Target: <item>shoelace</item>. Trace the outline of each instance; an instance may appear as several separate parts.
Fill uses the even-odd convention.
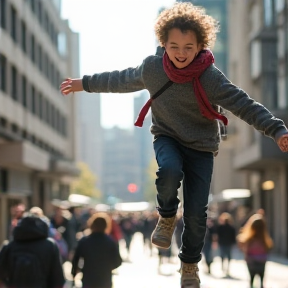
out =
[[[173,229],[173,225],[174,219],[162,218],[158,225],[159,228],[169,229]]]
[[[197,271],[198,273],[199,269],[197,265],[186,265],[188,264],[185,265],[181,268],[183,272],[183,274],[186,274],[193,275],[193,276],[198,278]]]

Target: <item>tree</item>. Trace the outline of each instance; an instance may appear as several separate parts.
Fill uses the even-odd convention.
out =
[[[101,194],[100,190],[96,188],[97,178],[90,169],[88,165],[87,164],[83,162],[78,162],[77,166],[80,170],[80,176],[73,183],[72,181],[71,189],[72,193],[77,194],[88,196],[92,198],[100,199],[101,198]]]
[[[155,158],[153,156],[152,160],[151,160],[147,170],[147,182],[145,186],[144,196],[146,201],[150,202],[155,203],[156,199],[157,192],[155,184],[156,174],[156,172],[158,168],[158,166]]]

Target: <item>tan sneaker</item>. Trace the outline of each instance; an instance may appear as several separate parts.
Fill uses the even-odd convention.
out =
[[[153,232],[152,231],[151,240],[152,244],[160,248],[167,249],[171,246],[171,241],[175,228],[177,220],[176,215],[172,217],[168,218],[164,218],[160,215],[159,214],[159,219],[157,224]]]
[[[181,288],[200,288],[200,279],[198,273],[199,269],[197,263],[187,263],[181,262],[181,267],[179,273],[180,271],[181,277]]]

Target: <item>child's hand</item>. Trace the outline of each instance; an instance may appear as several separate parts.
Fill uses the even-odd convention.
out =
[[[74,79],[68,78],[62,82],[60,86],[60,88],[61,94],[65,96],[66,95],[70,94],[72,92],[76,92],[83,91],[82,80],[83,79]]]
[[[277,140],[277,143],[279,147],[282,152],[288,152],[288,133],[283,135]]]

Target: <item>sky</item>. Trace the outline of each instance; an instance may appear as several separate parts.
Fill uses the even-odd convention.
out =
[[[119,70],[139,65],[145,57],[155,53],[157,44],[154,32],[154,24],[160,8],[165,7],[171,7],[176,0],[62,0],[62,17],[69,20],[69,25],[73,31],[79,33],[80,41],[80,76],[108,71]],[[103,127],[108,128],[118,126],[124,129],[133,127],[133,97],[137,97],[137,94],[132,93],[126,94],[109,94],[101,94],[101,123]]]

